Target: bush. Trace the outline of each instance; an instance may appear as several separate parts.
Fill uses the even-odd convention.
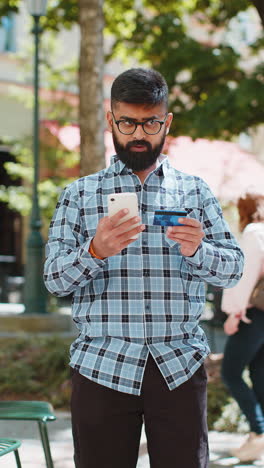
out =
[[[231,396],[228,390],[221,380],[221,369],[223,354],[211,354],[207,359],[205,363],[208,377],[208,426],[209,430],[214,430],[230,432],[241,432],[239,433],[249,432],[249,427],[245,417],[241,412],[240,408]],[[243,376],[249,385],[250,385],[249,377],[246,371]]]
[[[50,401],[54,407],[69,410],[71,389],[69,359],[69,348],[72,340],[56,336],[44,337],[39,337],[10,339],[4,338],[0,339],[0,399],[27,400],[37,399]],[[208,424],[209,430],[244,432],[248,430],[246,422],[237,405],[231,397],[221,380],[220,371],[222,355],[212,355],[205,361],[208,377]]]
[[[229,401],[229,395],[224,385],[220,382],[214,383],[209,381],[208,386],[208,399],[207,403],[208,407],[208,426],[209,430],[215,430],[215,424],[221,416],[224,408],[228,403]],[[221,429],[224,430],[226,429]]]
[[[2,400],[7,399],[33,399],[48,400],[57,408],[62,408],[69,409],[70,389],[69,347],[70,345],[70,340],[61,338],[56,336],[52,336],[47,338],[37,337],[31,338],[9,339],[0,339],[0,365],[1,369],[0,378],[0,397]]]
[[[235,400],[230,397],[228,403],[223,407],[222,412],[220,416],[216,421],[213,426],[214,429],[220,431],[246,433],[250,432],[250,428],[245,416],[241,412],[239,407]]]

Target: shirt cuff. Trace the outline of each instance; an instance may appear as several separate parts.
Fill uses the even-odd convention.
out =
[[[178,250],[179,254],[193,265],[198,267],[202,265],[202,261],[203,262],[205,257],[205,253],[201,251],[203,248],[202,243],[200,244],[195,253],[191,256],[185,256],[181,254],[180,249],[180,244],[176,242],[171,239],[167,238],[166,240],[170,247],[179,249]]]
[[[206,249],[207,247],[203,245],[203,241],[198,247],[195,253],[191,256],[184,256],[184,257],[188,263],[199,268],[202,268],[203,262],[204,262]]]
[[[91,270],[95,268],[101,267],[106,263],[107,259],[108,258],[103,259],[99,259],[95,257],[94,257],[89,253],[89,249],[90,245],[92,239],[90,239],[84,243],[81,247],[79,251],[79,259],[80,263],[84,265]]]

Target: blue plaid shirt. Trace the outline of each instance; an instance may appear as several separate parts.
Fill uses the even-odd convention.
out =
[[[145,365],[149,352],[153,356],[168,386],[172,390],[190,378],[203,362],[209,352],[206,338],[198,323],[205,304],[205,282],[225,288],[234,286],[242,275],[243,255],[222,216],[221,208],[205,182],[197,177],[185,174],[171,167],[166,157],[155,170],[149,174],[143,185],[135,174],[115,157],[110,166],[96,174],[81,178],[66,187],[61,196],[51,223],[46,251],[47,255],[44,277],[48,290],[55,295],[64,296],[73,293],[72,308],[73,319],[79,330],[79,335],[72,345],[70,365],[91,380],[116,390],[136,395],[140,394]],[[91,240],[95,234],[99,219],[107,215],[107,194],[136,191],[141,219],[146,227],[137,240],[115,256],[102,260],[92,257],[88,251]],[[179,245],[165,236],[166,228],[152,224],[155,209],[187,210],[188,215],[202,221],[205,237],[193,257],[185,257],[180,254]]]

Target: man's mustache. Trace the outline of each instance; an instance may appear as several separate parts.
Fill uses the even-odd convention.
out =
[[[152,149],[151,145],[148,141],[144,140],[134,140],[132,141],[127,143],[126,148],[128,150],[132,149],[131,148],[131,147],[139,145],[140,146],[146,146],[146,147],[150,152]]]

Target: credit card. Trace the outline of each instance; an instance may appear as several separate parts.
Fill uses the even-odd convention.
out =
[[[186,217],[188,213],[184,210],[156,210],[154,215],[154,219],[153,223],[154,225],[167,226],[175,226],[184,225],[181,223],[179,223],[178,219],[182,217]]]

